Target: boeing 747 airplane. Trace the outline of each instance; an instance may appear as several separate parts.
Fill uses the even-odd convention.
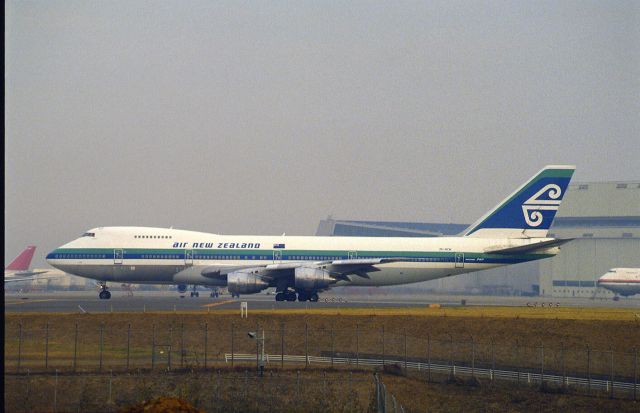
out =
[[[559,246],[568,241],[546,237],[574,171],[575,166],[547,166],[457,237],[417,238],[220,235],[175,229],[139,227],[100,227],[86,231],[82,236],[56,249],[46,256],[49,264],[65,272],[98,280],[101,284],[100,299],[110,299],[107,282],[167,284],[189,284],[213,287],[226,286],[233,295],[257,293],[269,287],[276,287],[275,301],[318,301],[318,293],[335,286],[384,286],[419,282],[476,271],[551,257],[559,252]]]

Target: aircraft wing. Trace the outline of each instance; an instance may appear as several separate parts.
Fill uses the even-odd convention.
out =
[[[21,271],[13,273],[13,276],[34,277],[32,276],[49,272],[49,270],[37,270],[29,271],[31,270],[27,271]]]
[[[325,267],[333,276],[344,279],[348,274],[354,274],[368,278],[365,272],[378,271],[374,266],[380,264],[409,260],[405,258],[356,258],[354,259],[346,259],[319,261],[310,262],[308,261],[299,261],[257,265],[233,266],[224,266],[220,265],[206,266],[200,273],[206,277],[224,280],[229,273],[246,269],[253,269],[261,271],[259,276],[270,279],[274,279],[285,276],[292,275],[297,267]]]
[[[554,239],[554,240],[538,242],[526,245],[513,247],[494,247],[485,249],[485,253],[500,254],[508,254],[527,253],[531,253],[541,249],[545,249],[559,246],[569,242],[573,240],[573,238],[569,239]]]
[[[33,276],[17,278],[12,278],[6,279],[5,277],[4,282],[7,283],[17,282],[24,281],[30,281],[44,279],[48,279],[61,277],[58,275],[49,275],[47,276]],[[47,272],[45,271],[41,271],[43,272],[38,272],[38,274]]]

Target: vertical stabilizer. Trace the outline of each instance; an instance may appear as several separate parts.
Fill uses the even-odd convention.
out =
[[[561,165],[554,165],[545,167],[508,197],[466,230],[464,236],[471,237],[494,238],[545,238],[563,198],[575,169],[575,166]]]
[[[32,260],[36,247],[34,246],[29,246],[19,254],[5,269],[11,271],[24,271],[28,270]]]

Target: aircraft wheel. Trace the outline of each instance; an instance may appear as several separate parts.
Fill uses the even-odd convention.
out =
[[[285,300],[285,297],[283,293],[277,293],[275,297],[275,300],[279,302]]]
[[[314,302],[318,302],[319,298],[318,294],[317,293],[313,293],[309,298],[309,301]]]
[[[99,294],[99,299],[105,299],[105,291],[100,291]]]
[[[194,292],[190,292],[190,297],[193,298],[194,296]]]
[[[99,298],[107,300],[111,298],[111,294],[110,292],[105,290],[106,291],[101,291],[99,294]]]
[[[199,292],[196,291],[195,293],[195,297],[199,297]]]
[[[303,302],[308,300],[309,299],[308,296],[304,293],[298,293],[298,301]]]
[[[292,302],[296,301],[296,294],[293,292],[287,292],[286,294],[285,292],[285,297],[286,301]]]

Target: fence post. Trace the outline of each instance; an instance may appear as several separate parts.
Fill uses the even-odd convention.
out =
[[[382,327],[382,365],[384,369],[385,361],[385,329],[383,324]]]
[[[57,396],[58,376],[58,369],[55,369],[54,389],[54,395],[53,406],[54,404],[53,411],[56,412],[57,412]]]
[[[217,371],[217,376],[216,395],[216,400],[218,404],[220,400],[220,394],[221,378],[221,374],[219,368]]]
[[[348,387],[348,393],[351,397],[352,389],[352,371],[349,372]]]
[[[331,334],[331,366],[333,369],[334,365],[335,345],[335,332],[333,328],[332,327]]]
[[[520,364],[520,349],[519,342],[520,341],[516,340],[516,354],[517,362],[516,360],[517,370],[517,380],[518,386],[520,383],[520,369],[521,371]]]
[[[431,342],[430,338],[430,334],[428,334],[427,341],[427,352],[428,372],[428,381],[431,382],[431,349],[430,342]]]
[[[541,381],[541,385],[544,385],[544,345],[542,341],[540,346],[541,352],[541,377],[540,375]]]
[[[562,373],[562,388],[566,387],[566,380],[567,382],[566,376],[566,372],[565,353],[564,342],[561,342],[561,353]]]
[[[284,365],[284,345],[285,329],[285,325],[283,321],[281,324],[281,369],[283,369]]]
[[[168,353],[167,358],[168,370],[171,370],[171,358],[172,354],[173,334],[173,326],[169,327],[169,340]]]
[[[356,366],[359,367],[359,325],[357,322],[356,327]]]
[[[590,348],[588,344],[587,345],[587,364],[588,384],[588,394],[591,394],[591,379],[590,360]]]
[[[207,356],[208,328],[208,324],[209,323],[205,322],[205,327],[204,346],[204,367],[205,371],[207,367]],[[209,308],[211,307],[206,307]]]
[[[234,366],[234,323],[232,323],[231,328],[231,363],[232,369]]]
[[[493,338],[492,338],[490,342],[491,346],[492,361],[491,380],[492,381],[494,380],[495,370],[495,344]]]
[[[183,368],[184,366],[184,358],[185,354],[184,345],[184,323],[181,323],[180,342],[180,353],[181,357],[180,360],[180,367]]]
[[[406,375],[407,371],[407,339],[406,328],[404,331],[404,372]]]
[[[472,378],[475,378],[475,345],[474,340],[472,335],[471,337],[472,355]]]
[[[103,363],[103,339],[104,323],[100,323],[100,339],[99,358],[99,371],[102,371]]]
[[[634,389],[633,393],[634,397],[634,401],[637,400],[637,396],[638,378],[638,362],[637,364],[638,358],[638,349],[636,348],[634,352]]]
[[[614,387],[613,389],[614,381],[614,355],[612,347],[610,350],[610,357],[611,361],[610,366],[610,379],[611,383],[610,396],[612,398],[614,398]]]
[[[448,334],[450,337],[450,355],[449,359],[450,363],[450,378],[455,376],[454,372],[453,359],[453,337],[449,334]]]
[[[260,339],[260,333],[259,324],[257,324],[256,327],[256,335],[255,339],[256,343],[256,372],[260,371],[260,359],[259,361],[260,353],[260,349],[259,345]]]
[[[376,412],[380,413],[380,392],[377,374],[374,371],[374,381],[376,397]]]
[[[110,369],[108,387],[108,398],[107,402],[109,405],[112,401],[112,379],[113,373],[112,369]]]
[[[22,328],[22,323],[19,323],[19,328],[18,353],[17,370],[18,374],[20,372],[21,362],[21,355],[22,339],[23,335]]]
[[[45,326],[45,370],[49,369],[48,368],[48,357],[49,337],[49,323],[47,322]]]
[[[152,348],[151,359],[152,369],[154,369],[155,365],[155,324],[153,324],[152,327]]]
[[[74,348],[73,368],[74,372],[76,370],[77,364],[77,354],[78,334],[78,324],[76,321],[75,328]]]
[[[308,348],[308,325],[309,324],[305,323],[305,359],[306,367],[310,366],[309,365]]]

